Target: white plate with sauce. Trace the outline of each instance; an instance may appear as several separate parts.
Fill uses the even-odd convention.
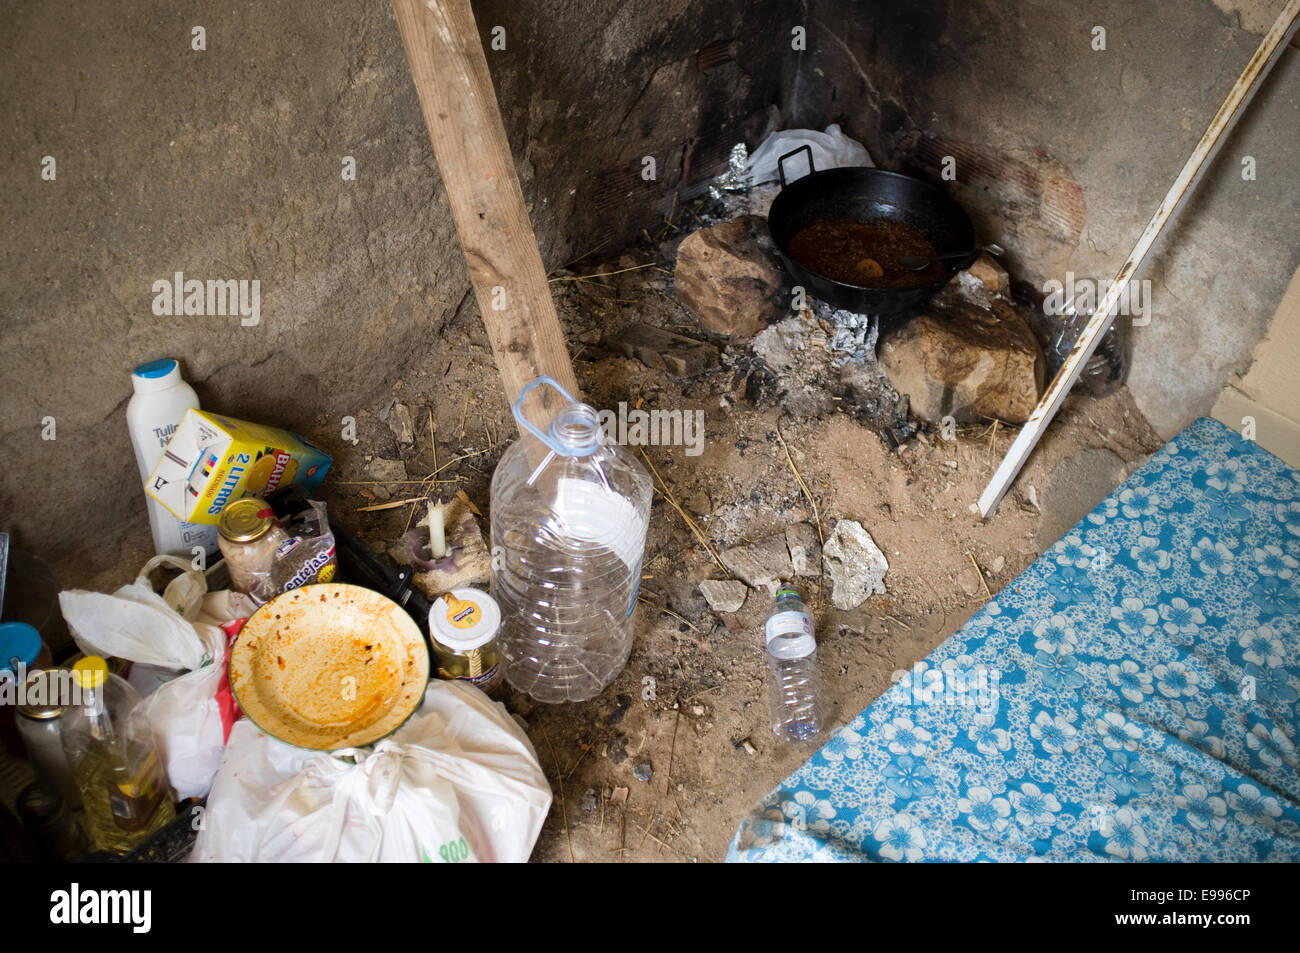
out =
[[[429,678],[430,659],[426,643],[414,620],[397,604],[372,590],[345,583],[314,584],[285,592],[263,606],[247,621],[230,650],[229,676],[234,696],[244,714],[262,731],[289,744],[313,750],[335,750],[372,744],[399,728],[421,704]]]

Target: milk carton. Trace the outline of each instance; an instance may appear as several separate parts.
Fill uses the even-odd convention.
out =
[[[293,433],[273,427],[245,422],[194,408],[186,413],[158,464],[144,484],[146,492],[181,519],[197,523],[217,524],[223,507],[232,500],[247,496],[267,496],[282,485],[299,484],[310,492],[321,484],[333,459]]]

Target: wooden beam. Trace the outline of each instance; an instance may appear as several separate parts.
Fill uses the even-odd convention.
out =
[[[1124,293],[1149,260],[1159,237],[1187,200],[1218,149],[1286,45],[1300,14],[1300,0],[1290,0],[1262,41],[1139,238],[1071,350],[976,504],[981,517],[986,518],[997,506],[1033,450],[1110,325]]]
[[[543,373],[552,377],[578,398],[579,391],[524,200],[494,90],[478,29],[468,0],[391,0],[431,141],[465,256],[474,290],[508,400],[513,403],[523,386]],[[542,429],[563,402],[549,387],[531,391],[524,408]]]

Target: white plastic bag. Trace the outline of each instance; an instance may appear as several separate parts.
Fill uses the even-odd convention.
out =
[[[822,132],[805,129],[783,130],[772,133],[750,156],[747,172],[754,185],[779,180],[778,165],[780,157],[805,145],[810,147],[815,170],[852,166],[875,167],[866,147],[844,135],[837,124],[831,124]],[[807,154],[790,158],[785,165],[787,182],[792,182],[807,173]]]
[[[421,708],[398,732],[368,749],[348,749],[331,753],[303,751],[267,736],[246,719],[236,724],[208,803],[192,862],[403,862],[526,862],[549,810],[552,795],[531,743],[503,707],[466,682],[435,681],[429,685]]]
[[[60,607],[79,648],[85,653],[115,657],[184,673],[151,691],[142,703],[165,762],[170,783],[182,799],[207,795],[220,763],[226,732],[216,694],[225,676],[226,633],[214,624],[226,621],[220,614],[245,608],[244,603],[219,593],[207,593],[203,574],[189,569],[189,562],[172,557],[158,557],[148,562],[135,582],[120,588],[112,595],[76,590],[60,592]],[[147,581],[148,571],[163,563],[184,569],[159,597]],[[190,622],[183,613],[199,621]]]
[[[215,777],[225,745],[225,727],[215,695],[226,676],[225,657],[227,638],[220,628],[202,624],[194,627],[204,646],[207,663],[160,686],[145,699],[143,705],[161,748],[170,782],[180,798],[203,797],[208,793]]]
[[[133,583],[123,586],[111,595],[79,590],[63,591],[59,596],[61,610],[80,649],[88,654],[111,656],[168,668],[191,670],[199,668],[203,663],[205,648],[194,628],[165,597],[155,593],[145,577],[141,576]]]

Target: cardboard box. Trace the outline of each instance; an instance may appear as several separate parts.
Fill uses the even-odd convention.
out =
[[[216,524],[226,503],[245,496],[264,496],[285,485],[296,483],[311,491],[321,484],[333,459],[291,432],[272,427],[245,422],[213,413],[193,409],[188,412],[173,435],[157,467],[144,484],[144,490],[181,519],[197,523]]]

